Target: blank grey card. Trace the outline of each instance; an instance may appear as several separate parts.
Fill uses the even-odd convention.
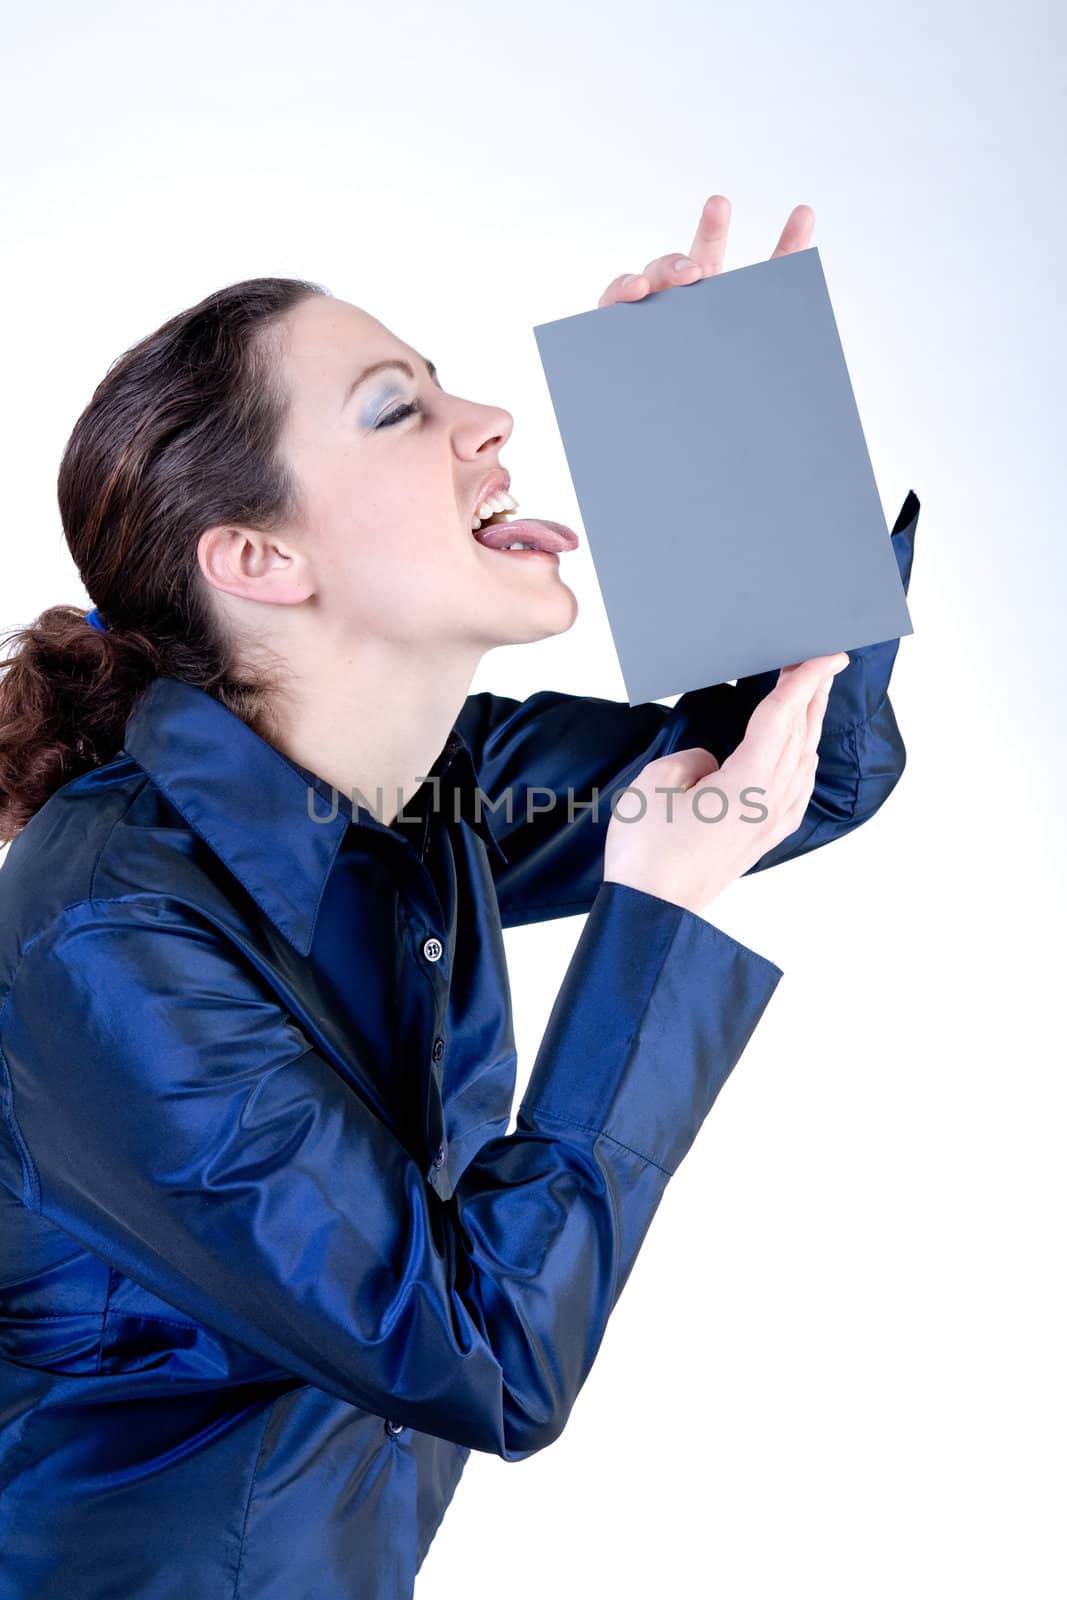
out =
[[[913,631],[817,249],[811,248],[533,328],[630,704],[663,698],[821,655],[902,637]]]

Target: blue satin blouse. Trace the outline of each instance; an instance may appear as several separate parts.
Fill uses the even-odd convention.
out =
[[[601,877],[610,799],[653,757],[699,743],[726,760],[776,672],[683,694],[671,709],[543,691],[521,701],[488,693],[470,695],[428,779],[392,826],[279,753],[214,698],[170,676],[155,679],[134,708],[119,755],[58,789],[7,849],[0,883],[0,1600],[352,1600],[404,1600],[474,1449],[517,1462],[553,1443],[564,1428],[663,1194],[767,1006],[783,970],[690,911]],[[758,871],[843,836],[876,812],[900,777],[906,756],[886,690],[899,640],[856,650],[830,691],[813,797],[800,827],[749,870]],[[587,912],[510,1135],[516,1059],[502,929]],[[909,493],[891,537],[906,589],[919,502]],[[544,791],[588,797],[599,788],[601,809],[545,808]],[[513,815],[491,801],[511,790]]]

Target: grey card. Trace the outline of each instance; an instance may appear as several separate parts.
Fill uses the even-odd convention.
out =
[[[913,631],[817,248],[811,248],[648,295],[642,300],[590,310],[533,328],[630,704],[659,699],[821,655],[905,636]]]

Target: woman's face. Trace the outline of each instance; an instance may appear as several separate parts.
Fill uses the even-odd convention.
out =
[[[313,295],[287,314],[281,358],[291,406],[280,447],[301,485],[307,517],[300,534],[301,575],[315,593],[314,623],[335,646],[349,638],[430,646],[463,643],[476,654],[500,644],[528,642],[568,630],[577,616],[577,600],[560,575],[566,552],[558,560],[503,554],[480,545],[471,532],[471,507],[485,476],[498,467],[514,421],[506,409],[453,397],[432,378],[424,358],[357,306],[334,298]],[[361,377],[370,366],[390,359],[410,364],[411,374],[394,364]],[[523,485],[515,484],[515,497],[526,499]]]

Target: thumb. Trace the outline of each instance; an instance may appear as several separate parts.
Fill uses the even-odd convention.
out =
[[[644,770],[663,782],[683,786],[688,789],[706,777],[720,770],[718,761],[712,752],[704,747],[694,746],[669,752],[649,762]]]

